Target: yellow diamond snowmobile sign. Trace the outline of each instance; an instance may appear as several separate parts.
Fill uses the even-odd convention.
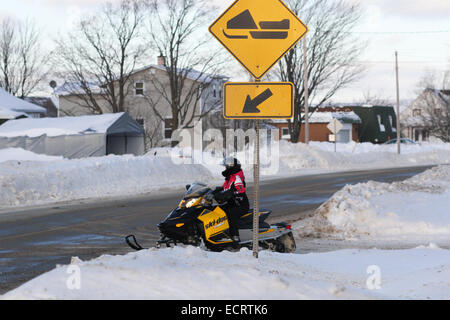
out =
[[[308,31],[306,25],[280,0],[237,0],[210,26],[209,30],[213,35],[248,71],[255,79],[261,79]]]

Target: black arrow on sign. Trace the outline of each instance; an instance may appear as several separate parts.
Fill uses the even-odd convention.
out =
[[[251,99],[250,95],[248,95],[244,106],[243,113],[260,113],[260,111],[257,107],[271,97],[273,94],[269,88],[262,93],[253,99]]]

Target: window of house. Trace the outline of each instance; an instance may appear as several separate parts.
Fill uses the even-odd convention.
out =
[[[381,132],[385,132],[385,127],[382,122],[382,117],[381,115],[377,115],[378,120],[379,124],[379,127]]]
[[[394,126],[394,120],[392,115],[389,115],[389,119],[392,130],[392,132],[396,132],[397,130],[396,131],[396,126]]]
[[[282,128],[282,138],[290,138],[289,129],[290,128]]]
[[[173,120],[171,118],[167,118],[165,119],[164,120],[164,138],[167,139],[171,139],[172,135],[172,126]]]
[[[138,95],[143,96],[144,94],[144,83],[142,82],[136,82],[135,85],[135,95]]]
[[[413,112],[413,116],[421,116],[421,110],[419,109],[414,109]]]

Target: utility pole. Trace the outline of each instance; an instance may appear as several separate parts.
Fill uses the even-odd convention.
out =
[[[399,84],[399,80],[398,59],[398,53],[396,50],[395,55],[395,60],[396,80],[396,94],[397,98],[396,111],[396,116],[397,144],[397,149],[399,156],[401,152],[401,140],[400,142],[401,137],[400,118],[400,111]]]
[[[307,44],[306,35],[303,40],[303,45],[304,67],[304,81],[305,103],[305,143],[309,145],[309,93],[308,80],[307,49]]]

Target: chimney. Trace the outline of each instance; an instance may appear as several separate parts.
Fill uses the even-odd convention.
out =
[[[157,58],[157,64],[160,66],[166,66],[166,59],[162,54],[162,52]]]

